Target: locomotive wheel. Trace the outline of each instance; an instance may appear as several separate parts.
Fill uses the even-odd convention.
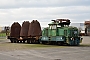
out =
[[[49,42],[50,45],[56,45],[56,42]]]
[[[57,45],[61,45],[61,46],[65,43],[61,42],[57,42]]]
[[[42,41],[42,44],[44,44],[46,43]]]
[[[42,41],[42,44],[47,44],[47,42],[46,41]]]

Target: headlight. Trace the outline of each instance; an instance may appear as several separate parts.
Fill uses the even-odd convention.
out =
[[[64,39],[62,37],[59,39]]]

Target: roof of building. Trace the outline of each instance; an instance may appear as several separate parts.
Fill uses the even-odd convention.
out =
[[[86,25],[90,24],[90,21],[85,21],[85,25]]]

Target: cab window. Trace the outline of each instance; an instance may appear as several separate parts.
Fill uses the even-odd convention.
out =
[[[50,29],[56,29],[56,25],[52,25],[51,24]]]

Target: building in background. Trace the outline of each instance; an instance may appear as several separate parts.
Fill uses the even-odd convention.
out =
[[[72,26],[76,27],[81,30],[85,30],[85,26],[84,23],[71,23],[70,26]]]
[[[71,23],[70,26],[73,26],[78,28],[80,35],[81,36],[85,36],[85,27],[84,23]]]
[[[85,21],[84,25],[85,23],[85,34],[90,36],[90,21]]]

